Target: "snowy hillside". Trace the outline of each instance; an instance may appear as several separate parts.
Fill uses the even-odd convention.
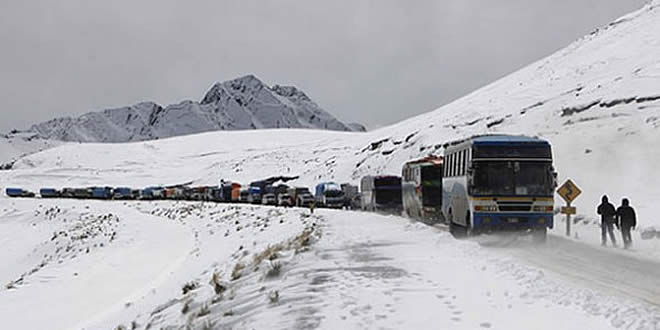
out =
[[[498,132],[541,136],[552,142],[560,181],[570,177],[585,191],[576,202],[579,212],[590,216],[601,195],[607,192],[615,202],[626,195],[636,207],[643,224],[660,224],[655,215],[655,202],[660,199],[660,179],[655,165],[660,159],[657,143],[660,139],[660,58],[660,3],[656,1],[577,41],[565,49],[437,110],[379,130],[361,134],[318,131],[276,130],[210,133],[165,140],[119,145],[68,145],[25,158],[16,165],[19,170],[4,174],[3,181],[34,187],[38,182],[61,186],[60,175],[66,172],[68,184],[122,184],[134,186],[185,182],[214,183],[221,177],[246,182],[272,175],[300,175],[299,184],[312,185],[321,180],[358,181],[363,175],[377,173],[398,174],[404,161],[432,153],[442,154],[443,143],[474,134]],[[202,103],[222,102],[225,89],[233,89],[230,83],[213,87]],[[293,95],[297,93],[276,88],[280,94]],[[301,103],[306,97],[296,96]]]
[[[32,126],[30,130],[45,139],[84,142],[121,142],[149,140],[219,130],[236,130],[270,128],[302,128],[352,131],[351,127],[341,122],[322,109],[300,90],[292,86],[268,86],[253,75],[246,76],[214,85],[205,95],[200,102],[187,101],[165,107],[151,102],[144,102],[132,106],[87,113],[77,118],[58,118]]]
[[[293,184],[310,186],[325,180],[358,182],[363,175],[380,173],[399,174],[404,161],[430,154],[442,154],[444,143],[471,135],[497,132],[540,136],[551,141],[560,181],[571,177],[584,191],[575,203],[579,212],[573,238],[563,238],[561,216],[555,217],[556,225],[545,246],[532,245],[524,239],[487,235],[471,240],[454,240],[441,225],[432,227],[397,216],[383,216],[370,213],[319,209],[313,215],[306,209],[168,201],[117,201],[12,199],[0,195],[0,234],[0,258],[0,318],[6,328],[123,329],[353,329],[376,328],[417,329],[432,327],[452,329],[660,329],[660,237],[642,241],[639,229],[660,225],[655,213],[660,195],[660,148],[660,30],[660,0],[573,43],[567,48],[437,110],[379,130],[364,133],[301,129],[276,129],[212,132],[157,140],[126,143],[69,143],[19,159],[10,171],[0,171],[0,185],[29,188],[103,185],[139,187],[182,183],[215,184],[222,178],[244,183],[276,175],[300,176]],[[603,192],[617,202],[623,196],[629,197],[640,218],[632,251],[599,246],[595,208]],[[243,104],[306,103],[309,99],[294,89],[275,87],[266,91],[244,81],[241,102],[227,96],[232,83],[216,85],[196,107],[200,109],[233,102]]]
[[[14,162],[20,158],[41,151],[64,144],[60,141],[46,140],[40,138],[33,133],[12,133],[5,135],[0,135],[0,170],[12,168]]]

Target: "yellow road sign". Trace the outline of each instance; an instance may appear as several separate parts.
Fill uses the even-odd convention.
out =
[[[571,203],[574,200],[580,195],[582,191],[569,179],[559,188],[557,192],[567,203]]]
[[[570,215],[575,215],[576,213],[576,207],[561,207],[561,211],[559,211],[563,214]]]

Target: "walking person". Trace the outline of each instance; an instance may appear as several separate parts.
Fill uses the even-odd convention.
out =
[[[624,244],[624,248],[628,249],[632,245],[631,230],[636,227],[636,215],[634,209],[629,205],[629,201],[627,198],[623,198],[621,206],[617,208],[616,215],[617,221],[620,225],[620,229],[622,233],[622,237]]]
[[[607,235],[609,234],[610,239],[613,246],[617,246],[616,240],[614,234],[614,226],[617,220],[615,206],[609,203],[607,195],[603,195],[601,204],[597,208],[597,212],[601,217],[601,241],[602,246],[607,246]]]

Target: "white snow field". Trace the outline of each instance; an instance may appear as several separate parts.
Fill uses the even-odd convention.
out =
[[[220,204],[13,199],[0,196],[0,281],[0,319],[4,328],[45,329],[169,328],[306,329],[366,328],[425,329],[660,329],[660,233],[660,220],[656,216],[660,190],[660,147],[660,1],[655,1],[556,53],[437,110],[369,133],[330,132],[299,129],[217,132],[126,144],[67,144],[21,158],[10,171],[0,171],[0,185],[32,189],[102,185],[139,187],[182,183],[215,184],[222,178],[244,183],[277,175],[301,177],[290,184],[311,186],[320,181],[357,182],[366,174],[399,174],[405,161],[431,154],[442,154],[446,142],[475,134],[504,133],[539,136],[551,141],[560,182],[571,177],[584,192],[574,203],[578,210],[573,237],[564,238],[562,216],[558,216],[547,246],[532,246],[525,238],[488,236],[457,242],[439,226],[431,227],[400,217],[357,212],[318,210],[312,217],[307,210]],[[626,195],[637,210],[639,226],[633,233],[634,249],[600,248],[595,208],[604,192],[617,204]]]
[[[2,255],[3,265],[0,278],[6,285],[0,292],[0,314],[4,328],[37,329],[161,329],[339,329],[428,329],[598,329],[615,328],[658,329],[660,322],[657,288],[658,264],[639,263],[648,277],[636,285],[656,290],[653,302],[629,295],[622,278],[615,283],[623,292],[615,291],[581,276],[601,277],[587,269],[565,274],[577,265],[562,265],[551,258],[548,265],[543,260],[554,251],[519,241],[518,247],[481,245],[470,241],[457,241],[443,230],[398,217],[346,211],[318,210],[311,216],[309,210],[226,204],[178,202],[110,202],[43,200],[2,200],[2,233]],[[585,269],[601,263],[596,257]],[[564,255],[565,260],[583,261],[576,257]],[[535,266],[525,262],[526,257],[539,264]]]
[[[28,155],[64,144],[62,141],[50,140],[45,140],[37,137],[36,134],[30,133],[17,133],[4,135],[0,134],[0,170],[6,166],[10,166],[17,160]]]

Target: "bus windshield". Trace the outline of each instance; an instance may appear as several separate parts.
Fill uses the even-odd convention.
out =
[[[479,161],[474,163],[474,178],[472,190],[472,195],[477,196],[552,196],[553,192],[553,186],[551,176],[552,169],[550,162],[532,162],[500,161]]]

